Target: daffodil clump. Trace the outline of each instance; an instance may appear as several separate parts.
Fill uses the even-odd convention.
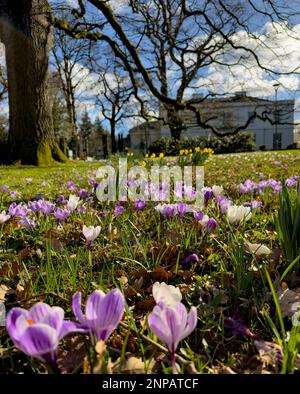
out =
[[[193,164],[191,165],[202,165],[208,157],[212,156],[214,152],[211,148],[207,148],[201,149],[200,147],[196,147],[193,149],[182,149],[179,151],[178,164],[182,166]]]
[[[202,149],[199,147],[195,147],[193,151],[193,149],[182,149],[179,151],[179,155],[182,156],[192,155],[196,153],[208,154],[206,155],[211,156],[215,153],[214,152],[213,149],[209,148],[206,148]]]

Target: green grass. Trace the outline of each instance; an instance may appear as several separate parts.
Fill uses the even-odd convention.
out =
[[[218,227],[213,234],[204,234],[201,227],[190,213],[182,219],[176,218],[168,220],[157,213],[151,201],[144,211],[136,211],[131,202],[124,204],[124,215],[115,217],[113,213],[114,203],[85,202],[87,212],[75,212],[59,227],[53,217],[37,216],[35,229],[31,230],[18,226],[18,220],[10,220],[0,227],[0,283],[10,289],[6,296],[7,309],[17,305],[28,307],[38,299],[65,308],[68,317],[73,318],[70,308],[71,297],[76,290],[82,290],[84,298],[95,289],[100,288],[105,291],[117,286],[124,294],[128,308],[124,322],[133,330],[118,328],[107,343],[107,352],[114,362],[119,357],[125,361],[127,352],[131,352],[144,361],[145,367],[153,360],[157,360],[157,372],[172,372],[167,358],[161,361],[159,349],[138,334],[142,334],[157,342],[145,324],[148,314],[152,309],[151,286],[156,281],[164,281],[179,287],[183,295],[183,301],[187,307],[196,306],[199,318],[197,329],[181,345],[183,359],[190,360],[199,372],[220,373],[225,365],[238,373],[268,371],[275,373],[281,372],[281,364],[275,362],[265,366],[259,356],[254,342],[255,338],[275,344],[286,339],[278,339],[274,333],[290,331],[291,321],[277,313],[279,305],[275,297],[279,279],[287,267],[275,229],[274,218],[279,202],[279,195],[270,190],[261,195],[258,191],[245,195],[239,194],[238,185],[248,179],[257,182],[261,179],[283,181],[288,178],[300,174],[300,151],[283,151],[279,152],[260,152],[212,156],[205,162],[205,182],[207,186],[222,185],[226,196],[239,205],[258,199],[263,203],[263,207],[254,211],[251,219],[242,226],[230,225],[212,200],[203,211],[218,221]],[[41,194],[44,199],[55,202],[60,193],[67,197],[72,193],[66,184],[71,177],[77,188],[91,189],[91,178],[102,163],[88,163],[78,162],[44,168],[26,167],[0,167],[0,186],[9,185],[11,190],[17,192],[17,202],[27,202],[34,199],[36,194]],[[0,329],[0,368],[7,373],[43,371],[43,366],[25,356],[12,352],[12,344],[4,328]],[[82,225],[101,225],[101,235],[94,241],[90,257],[82,234]],[[256,256],[248,252],[244,246],[245,241],[267,245],[274,253],[270,256]],[[227,318],[234,318],[254,333],[254,337],[237,334],[223,325]],[[293,349],[291,355],[285,357],[284,372],[293,372],[297,347],[293,341],[293,346],[283,346],[283,351]],[[0,194],[0,212],[7,209],[13,200],[7,191]],[[296,272],[291,270],[285,279],[285,286],[297,291]],[[185,267],[181,263],[182,259],[193,253],[197,254],[200,260]],[[72,343],[66,340],[63,346],[67,354],[72,353]],[[83,370],[76,360],[71,366],[71,372]],[[188,362],[179,362],[182,372],[189,372]],[[132,157],[129,164],[137,164],[143,159]],[[117,165],[117,158],[113,158],[113,164]],[[101,215],[104,210],[108,216]]]

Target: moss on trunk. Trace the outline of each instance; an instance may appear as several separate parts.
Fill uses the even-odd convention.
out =
[[[47,141],[43,141],[45,142],[40,143],[37,149],[36,158],[36,163],[32,163],[39,166],[47,166],[53,164],[55,161],[60,162],[67,162],[68,160],[67,158],[61,150],[56,142]]]

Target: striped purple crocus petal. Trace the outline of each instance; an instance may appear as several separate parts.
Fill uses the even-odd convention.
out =
[[[149,327],[154,334],[164,343],[165,343],[170,351],[172,351],[172,336],[170,328],[164,315],[161,310],[166,307],[163,303],[158,304],[160,305],[155,306],[152,312],[149,316],[148,319],[148,323]]]
[[[170,328],[172,339],[172,347],[171,352],[175,352],[181,339],[183,339],[185,336],[182,335],[187,323],[187,314],[185,306],[181,303],[178,303],[174,305],[173,304],[172,308],[166,308],[165,312],[166,316],[166,320],[168,325]]]
[[[16,307],[11,310],[8,314],[6,320],[6,326],[10,336],[14,343],[18,346],[21,337],[28,325],[29,316],[29,312],[28,311],[21,308]]]
[[[103,291],[99,290],[95,290],[88,298],[86,305],[85,316],[86,314],[86,320],[91,321],[97,319],[99,315],[100,306],[102,302],[105,297],[105,293]]]
[[[103,299],[99,306],[97,313],[97,319],[94,321],[95,325],[95,332],[98,339],[104,341],[108,339],[112,332],[118,325],[122,318],[124,313],[125,305],[124,298],[122,294],[119,289],[112,289]]]
[[[180,341],[188,336],[193,332],[197,325],[197,310],[195,307],[191,307],[190,311],[187,317],[186,325],[181,335],[180,340]]]
[[[78,320],[79,322],[83,324],[84,322],[84,317],[82,311],[81,296],[81,292],[77,292],[73,295],[72,304],[72,309],[75,316]]]
[[[33,325],[27,328],[22,338],[22,343],[20,349],[26,354],[33,357],[40,359],[40,360],[49,364],[55,364],[55,355],[56,349],[58,345],[58,339],[57,332],[51,327],[45,324],[39,323],[40,324]]]
[[[40,322],[51,313],[52,309],[48,304],[41,302],[39,302],[34,305],[33,305],[29,311],[29,319],[33,320],[34,323]]]
[[[125,309],[125,303],[124,298],[119,289],[114,289],[107,294],[106,294],[100,290],[96,290],[88,297],[85,312],[85,316],[83,315],[81,305],[81,293],[76,293],[73,297],[72,309],[80,323],[80,327],[84,330],[89,330],[91,334],[95,335],[98,340],[106,341],[112,332],[117,326],[121,320]]]

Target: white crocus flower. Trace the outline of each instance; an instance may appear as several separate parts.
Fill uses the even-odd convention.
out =
[[[152,289],[153,296],[156,302],[157,303],[162,302],[166,304],[167,306],[171,306],[181,301],[182,299],[182,295],[179,289],[172,285],[168,285],[164,282],[160,283],[159,282],[155,282]]]
[[[231,205],[233,206],[229,206],[227,212],[227,217],[230,224],[239,223],[240,223],[244,220],[246,221],[250,219],[252,215],[250,207]]]
[[[263,255],[269,255],[271,254],[271,250],[266,246],[261,244],[251,244],[250,242],[246,242],[245,244],[248,249],[253,253],[258,256]]]
[[[72,194],[69,197],[68,204],[67,202],[66,208],[70,211],[74,211],[76,209],[80,202],[80,197],[77,196]]]
[[[212,191],[215,197],[216,197],[222,193],[223,192],[223,188],[222,186],[214,185],[212,187]]]
[[[199,220],[199,221],[202,226],[206,226],[206,225],[209,220],[209,216],[205,214],[201,220]]]
[[[96,227],[92,226],[86,226],[84,225],[82,230],[83,234],[88,242],[92,242],[99,236],[101,229],[101,227],[99,226]]]
[[[7,215],[5,211],[2,211],[0,214],[0,224],[1,224],[7,221],[10,217],[10,216],[8,213]]]

